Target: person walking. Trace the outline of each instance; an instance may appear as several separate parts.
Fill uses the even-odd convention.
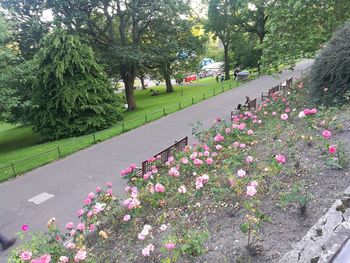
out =
[[[16,242],[16,238],[14,237],[10,239],[8,239],[2,235],[0,233],[0,242],[2,250],[4,251],[8,249],[10,247]]]
[[[219,80],[219,74],[217,74],[216,77],[216,81],[218,84]]]

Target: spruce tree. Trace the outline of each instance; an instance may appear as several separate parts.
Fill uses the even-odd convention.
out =
[[[122,110],[120,100],[112,88],[106,75],[103,71],[101,67],[96,61],[92,49],[81,41],[77,36],[69,35],[65,30],[59,29],[53,32],[48,34],[43,40],[41,49],[34,58],[39,68],[33,86],[33,98],[32,96],[33,109],[31,113],[31,123],[35,131],[41,134],[46,139],[55,139],[86,134],[110,127],[122,118]]]

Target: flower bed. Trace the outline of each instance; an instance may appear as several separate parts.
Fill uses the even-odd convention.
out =
[[[217,119],[211,129],[202,132],[199,126],[195,131],[198,142],[171,156],[164,166],[156,157],[152,159],[154,168],[140,178],[135,177],[135,164],[124,170],[121,174],[131,183],[125,190],[129,197],[119,202],[109,183],[106,190],[98,188],[84,199],[84,208],[77,212],[81,222],[76,226],[69,222],[63,235],[54,221],[50,221],[48,233],[34,238],[31,242],[13,251],[11,258],[12,262],[84,262],[235,262],[277,262],[284,252],[291,248],[291,243],[298,240],[332,202],[338,193],[350,183],[346,168],[345,150],[350,138],[343,131],[348,129],[349,113],[348,107],[339,112],[333,109],[308,109],[304,104],[307,90],[301,82],[290,89],[276,93],[253,112],[242,112],[229,123]],[[93,239],[87,237],[90,232],[97,233]]]

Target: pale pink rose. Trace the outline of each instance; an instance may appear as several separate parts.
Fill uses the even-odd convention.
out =
[[[108,195],[112,196],[113,194],[113,190],[112,189],[108,189],[107,192]]]
[[[142,251],[142,255],[146,257],[150,256],[150,253],[154,251],[154,246],[153,244],[149,244],[149,245],[145,247]]]
[[[158,183],[155,185],[155,191],[159,193],[163,193],[165,190],[165,188],[162,184]]]
[[[131,220],[131,216],[128,214],[124,216],[123,219],[124,222],[127,222]]]
[[[145,239],[145,235],[144,235],[141,233],[138,234],[138,239],[140,240],[144,240]]]
[[[218,144],[218,145],[215,146],[216,150],[219,151],[223,148],[222,146]]]
[[[82,209],[78,210],[77,213],[78,217],[80,217],[84,214],[84,210]]]
[[[130,186],[126,186],[124,189],[125,192],[129,192],[131,189],[131,187]]]
[[[218,134],[214,137],[214,141],[217,142],[224,141],[224,136],[220,135],[222,134]]]
[[[68,249],[71,249],[72,250],[76,248],[76,245],[74,243],[70,242],[68,243],[64,246]]]
[[[288,118],[288,114],[285,114],[285,113],[281,115],[281,119],[284,121],[286,121]]]
[[[226,128],[225,131],[226,134],[228,134],[232,131],[231,130],[230,128]]]
[[[289,113],[290,112],[290,108],[286,108],[285,111],[285,113]]]
[[[101,187],[97,187],[95,191],[97,193],[101,192],[102,188],[101,190]]]
[[[331,145],[330,147],[329,145],[329,153],[333,154],[337,152],[337,149],[335,145]]]
[[[152,173],[148,172],[147,173],[143,175],[143,179],[145,180],[148,180],[150,178],[151,174]]]
[[[175,248],[176,244],[170,242],[165,244],[165,248],[168,250],[173,250]]]
[[[298,115],[299,118],[303,118],[307,115],[303,112],[305,111],[301,111]]]
[[[76,233],[77,232],[73,229],[69,232],[70,236],[74,236]]]
[[[216,157],[217,156],[217,152],[213,152],[212,155],[212,157]]]
[[[198,167],[203,164],[203,161],[197,158],[193,161],[194,163],[197,167]]]
[[[25,261],[29,261],[32,257],[32,252],[28,251],[23,251],[22,253],[21,251],[20,258],[21,260]]]
[[[206,150],[205,152],[204,150],[204,155],[205,157],[209,157],[210,156],[210,152]]]
[[[272,112],[272,116],[275,116],[277,114],[274,110],[274,112]]]
[[[332,135],[332,134],[329,130],[325,130],[322,132],[322,136],[326,139],[330,139]]]
[[[197,158],[197,152],[193,152],[190,156],[190,159],[193,160]]]
[[[239,169],[241,170],[238,170],[237,175],[238,177],[242,178],[246,176],[246,171],[242,170],[244,169]]]
[[[239,147],[240,143],[237,141],[233,143],[234,148],[235,147]]]
[[[198,154],[199,157],[202,157],[203,155],[202,151],[201,153],[200,151]]]
[[[214,162],[212,158],[210,158],[210,157],[206,159],[206,163],[209,165],[213,164],[213,162]]]
[[[255,189],[258,185],[258,182],[256,181],[252,181],[251,183],[250,181],[250,186],[254,187]]]
[[[244,148],[246,147],[246,144],[242,143],[238,146],[243,149]]]
[[[284,155],[280,154],[279,154],[275,156],[276,161],[281,164],[285,163],[286,161],[286,159]]]
[[[187,191],[186,187],[183,185],[182,185],[178,188],[178,192],[181,193],[186,193]]]
[[[251,197],[255,195],[257,192],[256,188],[252,186],[247,186],[247,190],[246,194]]]
[[[254,131],[250,129],[250,130],[247,131],[247,135],[253,135],[254,133]]]
[[[59,263],[68,263],[69,261],[69,257],[65,256],[61,256],[59,259]]]
[[[243,130],[246,128],[246,124],[245,123],[241,123],[238,125],[238,129],[242,131]]]
[[[95,229],[95,225],[93,224],[92,223],[89,227],[90,232],[91,231],[94,231]]]
[[[184,164],[188,164],[188,159],[184,157],[181,159],[182,164],[183,163]]]
[[[262,120],[258,120],[258,124],[261,124],[262,122]]]
[[[201,177],[197,177],[196,180],[196,184],[195,182],[196,188],[197,190],[203,188],[204,184],[203,186],[203,178]]]
[[[74,225],[73,222],[68,222],[65,227],[65,228],[69,230],[73,229]]]
[[[81,231],[84,231],[85,229],[85,224],[84,223],[80,223],[77,225],[77,229]]]
[[[166,230],[167,229],[167,225],[163,224],[162,224],[159,229],[161,230],[159,231],[163,231],[162,232]]]
[[[209,176],[207,174],[203,174],[205,175],[202,175],[202,179],[203,183],[207,183],[209,180]]]
[[[78,250],[75,256],[74,257],[74,262],[77,262],[85,260],[87,256],[87,252],[83,250]]]
[[[252,156],[247,156],[245,161],[247,162],[245,163],[249,163],[248,164],[253,162],[254,160]]]
[[[106,183],[107,187],[112,187],[112,183],[110,182],[108,182]]]
[[[49,254],[44,254],[42,255],[38,258],[32,260],[31,263],[50,263],[51,259],[51,255]]]
[[[94,200],[95,194],[92,192],[91,192],[88,194],[88,198],[92,200],[93,198]]]

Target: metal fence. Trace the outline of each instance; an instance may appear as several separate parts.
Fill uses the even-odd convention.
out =
[[[239,86],[243,82],[247,81],[247,79],[240,81],[223,82],[220,87],[216,87],[209,92],[203,93],[198,96],[183,100],[182,100],[175,104],[171,104],[156,111],[150,112],[136,118],[126,121],[120,122],[119,125],[115,126],[111,132],[102,131],[88,135],[74,138],[74,142],[59,146],[53,148],[29,157],[0,166],[0,182],[6,180],[11,177],[16,176],[24,172],[29,171],[43,165],[66,156],[72,153],[87,147],[91,145],[105,140],[122,133],[140,126],[151,121],[155,120],[186,107],[193,105],[223,92]],[[260,75],[256,74],[251,74],[249,80],[254,80]]]

